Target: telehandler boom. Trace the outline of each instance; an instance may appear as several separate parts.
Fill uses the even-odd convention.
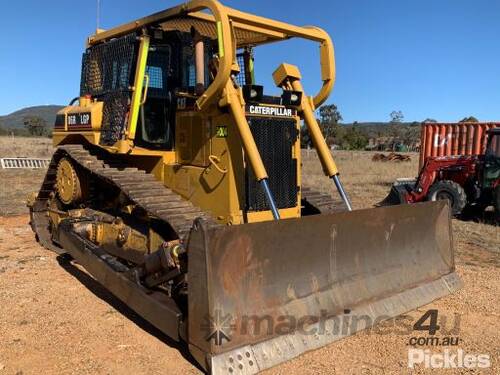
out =
[[[383,318],[393,317],[453,292],[461,285],[454,266],[449,207],[443,202],[353,211],[335,164],[313,113],[328,97],[335,81],[334,47],[327,33],[316,27],[299,27],[231,9],[214,0],[195,0],[89,37],[83,57],[80,95],[57,114],[53,137],[56,150],[39,193],[30,206],[32,228],[41,244],[58,253],[68,253],[115,295],[172,339],[184,342],[199,365],[212,374],[255,373],[360,330]],[[285,62],[272,73],[280,96],[265,95],[263,86],[257,84],[254,72],[254,48],[299,37],[319,44],[321,88],[312,98],[304,92],[298,67]],[[300,128],[302,120],[309,131],[327,177],[333,180],[341,199],[334,201],[330,196],[303,188],[301,176]],[[338,320],[361,315],[363,324],[346,319],[348,331],[336,329]],[[283,331],[283,320],[290,325]]]

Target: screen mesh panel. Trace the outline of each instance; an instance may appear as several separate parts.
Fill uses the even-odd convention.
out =
[[[113,144],[123,136],[128,115],[131,90],[133,83],[137,45],[136,34],[131,34],[120,38],[88,48],[83,55],[82,64],[82,72],[80,92],[81,96],[89,95],[104,102],[102,130],[100,143],[107,145]]]
[[[244,58],[244,54],[243,53],[239,53],[238,55],[237,53],[237,62],[239,66],[240,70],[240,71],[235,77],[236,81],[240,87],[245,86],[243,85],[247,84],[246,79]],[[250,83],[252,82],[247,82]]]

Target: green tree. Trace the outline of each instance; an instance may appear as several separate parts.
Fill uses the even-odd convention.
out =
[[[324,105],[319,108],[320,120],[319,122],[322,130],[322,132],[325,137],[328,144],[337,143],[341,133],[342,133],[341,127],[339,126],[339,122],[342,121],[342,116],[339,111],[335,104],[330,104],[328,105]]]
[[[304,124],[303,124],[300,129],[300,134],[301,148],[304,148],[313,147],[312,140],[310,136],[309,132],[306,125]]]
[[[28,132],[31,136],[42,136],[47,135],[48,131],[47,125],[45,120],[37,116],[28,116],[23,118],[23,122],[24,126]]]
[[[402,123],[404,119],[404,116],[402,111],[398,110],[399,111],[392,111],[390,114],[390,122],[393,123]]]
[[[362,150],[367,146],[368,142],[368,137],[364,134],[358,130],[356,126],[354,126],[347,129],[343,135],[341,144],[343,148],[353,150]]]
[[[468,116],[470,117],[464,117],[462,120],[458,121],[461,123],[466,122],[479,122],[479,121],[476,117],[472,116]]]
[[[432,118],[427,118],[422,122],[425,123],[437,123],[438,121]]]
[[[328,105],[324,105],[319,108],[319,112],[321,120],[321,124],[335,124],[339,123],[343,119],[336,105],[334,104],[330,104]]]
[[[388,133],[392,138],[392,147],[394,152],[397,143],[400,143],[405,131],[403,124],[404,116],[401,110],[397,110],[390,112],[390,120],[389,124],[387,128]]]

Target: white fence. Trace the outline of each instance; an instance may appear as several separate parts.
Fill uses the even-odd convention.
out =
[[[36,169],[47,168],[50,162],[50,159],[32,158],[0,158],[0,165],[2,169]]]

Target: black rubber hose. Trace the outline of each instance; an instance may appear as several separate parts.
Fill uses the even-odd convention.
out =
[[[74,98],[70,101],[69,106],[73,106],[76,101],[79,101],[80,97],[76,97]]]

